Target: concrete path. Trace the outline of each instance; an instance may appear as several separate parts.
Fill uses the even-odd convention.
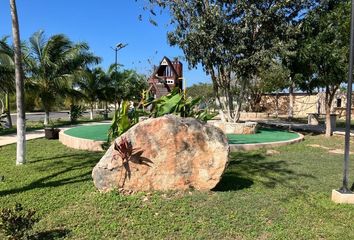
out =
[[[16,143],[17,141],[17,137],[16,133],[12,134],[11,134],[0,136],[0,146],[3,146]],[[44,129],[42,129],[38,130],[30,131],[26,132],[26,140],[30,140],[44,137]],[[65,131],[67,129],[74,127],[86,125],[101,124],[106,124],[111,122],[109,121],[102,121],[100,122],[95,122],[68,126],[58,127],[61,131]]]
[[[317,125],[310,125],[301,123],[291,122],[286,121],[269,119],[270,120],[265,120],[257,121],[258,123],[266,125],[273,127],[276,127],[290,130],[297,131],[311,132],[318,133],[324,133],[325,131],[325,127],[323,124]]]
[[[29,121],[43,121],[45,113],[43,112],[26,112],[26,119]],[[69,117],[69,111],[60,111],[58,112],[50,112],[50,119],[53,120],[61,119],[66,120],[70,120]],[[12,113],[11,116],[12,122],[16,125],[17,115],[16,113]],[[98,111],[102,111],[104,109],[98,109],[94,111],[94,116],[98,116],[100,114],[97,114]],[[88,113],[90,112],[86,111],[83,114],[83,116],[88,118],[90,114]]]
[[[271,120],[265,120],[257,121],[258,123],[263,124],[274,127],[279,127],[285,129],[296,131],[305,132],[309,132],[323,134],[325,133],[325,125],[323,124],[315,125],[311,125],[300,123],[290,122],[279,120],[275,120],[269,119]],[[333,132],[334,135],[345,135],[345,129],[343,128],[336,128]],[[351,132],[351,137],[354,137],[354,132],[352,129]]]

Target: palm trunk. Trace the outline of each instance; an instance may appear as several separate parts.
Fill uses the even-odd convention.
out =
[[[105,111],[104,120],[107,120],[108,118],[108,103],[106,100],[105,105]]]
[[[90,108],[90,120],[93,120],[93,114],[94,110],[93,107],[93,103],[91,103]]]
[[[13,127],[12,122],[11,116],[10,105],[9,93],[6,93],[5,100],[5,106],[7,117],[7,125],[10,129],[11,128]]]
[[[44,125],[48,125],[50,120],[50,116],[49,118],[50,115],[49,110],[45,109],[44,124]]]
[[[20,39],[19,25],[17,13],[17,9],[15,0],[10,0],[10,4],[12,21],[12,28],[14,51],[15,72],[16,90],[16,94],[17,116],[17,146],[16,165],[23,165],[26,161],[25,156],[26,150],[25,119],[24,96],[24,84],[22,64],[21,42]]]
[[[275,114],[276,118],[278,118],[279,112],[279,94],[280,93],[276,92],[276,98],[275,102],[276,100],[275,105]]]

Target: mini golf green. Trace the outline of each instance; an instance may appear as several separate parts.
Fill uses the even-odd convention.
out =
[[[91,125],[75,127],[64,131],[65,134],[73,137],[87,139],[98,141],[107,141],[108,136],[108,132],[110,125],[108,124],[100,124],[98,125]]]
[[[229,141],[229,144],[257,144],[262,143],[279,142],[293,140],[299,138],[299,134],[282,130],[270,129],[259,129],[256,134],[250,134],[246,135],[240,134],[227,134],[227,137]]]
[[[281,130],[269,129],[261,129],[255,134],[244,135],[238,134],[227,134],[228,139],[230,144],[253,144],[274,142],[278,142],[292,140],[298,138],[299,134],[292,132],[285,131]],[[95,125],[81,126],[69,129],[64,132],[65,134],[73,137],[93,140],[98,141],[106,141],[108,132],[110,125],[108,124],[101,124],[99,125]]]

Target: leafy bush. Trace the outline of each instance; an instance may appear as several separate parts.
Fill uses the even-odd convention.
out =
[[[169,94],[153,100],[147,102],[143,104],[144,109],[149,106],[151,106],[151,110],[149,114],[143,110],[135,109],[128,110],[130,105],[129,101],[123,101],[121,109],[115,112],[109,132],[109,140],[111,140],[118,137],[129,129],[133,126],[139,121],[139,117],[142,116],[148,115],[151,117],[160,117],[169,114],[173,114],[177,115],[181,117],[192,117],[200,120],[205,122],[213,118],[215,115],[209,113],[206,109],[204,110],[198,109],[198,106],[201,101],[201,98],[194,98],[189,97],[187,98],[182,94],[178,88],[176,88]]]
[[[120,109],[115,112],[113,117],[111,126],[109,130],[109,140],[116,138],[125,132],[137,123],[139,122],[139,117],[147,114],[143,110],[133,109],[129,110],[130,102],[128,101],[123,101],[122,106]]]
[[[4,128],[5,128],[6,120],[7,115],[5,113],[1,113],[0,116],[0,130]]]
[[[194,98],[190,97],[186,97],[182,94],[178,88],[176,88],[169,94],[161,97],[152,101],[151,104],[152,105],[151,114],[152,117],[159,117],[168,114],[175,114],[181,117],[192,117],[200,120],[205,122],[213,118],[216,115],[209,114],[206,108],[204,110],[197,108],[201,102],[202,98],[200,97]]]
[[[83,116],[84,110],[84,108],[82,106],[78,105],[71,105],[70,108],[70,120],[72,123],[76,122],[79,117]]]
[[[31,210],[25,210],[21,204],[17,203],[13,208],[5,208],[1,210],[0,217],[0,229],[5,235],[9,239],[13,240],[28,239],[28,234],[30,230],[31,230],[33,226],[38,220],[35,216],[36,211],[29,209]]]

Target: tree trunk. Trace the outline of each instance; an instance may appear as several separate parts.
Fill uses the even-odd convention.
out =
[[[332,136],[331,115],[331,109],[333,98],[334,98],[335,90],[331,93],[331,92],[329,87],[326,87],[325,102],[325,108],[326,116],[325,125],[326,127],[325,136],[328,137]]]
[[[119,100],[118,100],[116,112],[117,110],[119,113],[120,109],[121,103],[123,101]],[[143,106],[143,111],[145,111],[144,108]]]
[[[108,103],[106,100],[105,105],[105,109],[104,120],[107,120],[108,118]]]
[[[276,118],[278,118],[279,112],[279,96],[277,91],[276,93],[276,97],[275,102],[276,100],[275,105],[275,114]]]
[[[332,134],[331,122],[329,121],[331,120],[330,113],[330,107],[328,107],[327,103],[326,106],[326,117],[325,122],[326,128],[325,135],[326,137],[330,137]]]
[[[251,98],[249,102],[250,102],[250,107],[252,112],[260,112],[262,111],[261,104],[262,98],[262,94],[257,93],[253,93],[252,95],[251,93]]]
[[[12,21],[12,28],[14,51],[15,72],[16,90],[16,94],[17,116],[17,146],[16,165],[23,165],[26,161],[25,157],[26,151],[25,119],[24,96],[24,84],[22,64],[21,42],[20,39],[19,25],[17,13],[17,9],[15,0],[10,0],[10,4]]]
[[[289,88],[289,101],[288,114],[288,118],[291,119],[294,117],[294,102],[295,98],[294,93],[294,83],[291,83],[291,86]]]
[[[90,108],[90,120],[93,120],[93,114],[94,110],[93,107],[93,103],[91,103]]]
[[[6,123],[7,127],[11,128],[13,127],[12,122],[11,116],[10,105],[9,93],[6,93],[5,100],[5,109],[7,116],[7,121]]]
[[[45,109],[44,124],[44,125],[48,125],[50,120],[49,115],[50,115],[49,110]]]

